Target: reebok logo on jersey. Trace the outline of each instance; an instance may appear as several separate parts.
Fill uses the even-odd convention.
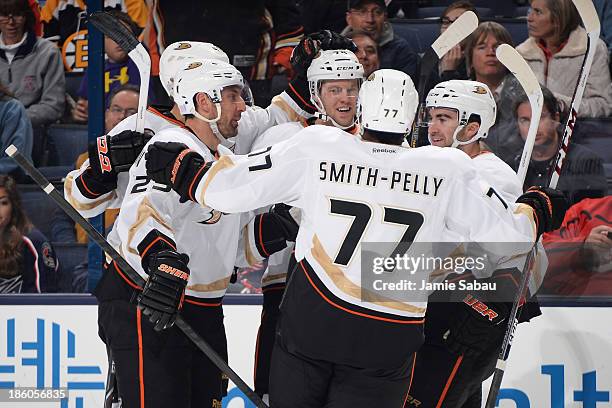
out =
[[[179,278],[187,281],[189,277],[189,274],[176,268],[170,266],[166,264],[160,264],[158,268],[161,271],[177,277]]]
[[[484,317],[488,317],[491,322],[498,317],[498,313],[494,311],[481,301],[473,297],[473,296],[469,294],[464,298],[463,302],[479,313]]]

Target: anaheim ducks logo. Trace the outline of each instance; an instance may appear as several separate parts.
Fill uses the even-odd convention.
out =
[[[373,81],[375,78],[375,73],[372,73],[368,76],[367,81]]]
[[[479,94],[487,94],[487,90],[484,87],[480,86],[475,86],[475,89],[473,91],[474,93]]]
[[[185,42],[181,42],[176,46],[175,50],[182,50],[191,48],[193,46],[189,43]]]
[[[209,214],[207,219],[200,221],[197,223],[204,224],[209,224],[207,225],[215,224],[220,221],[221,218],[223,214],[222,212],[215,210],[211,210]]]
[[[194,69],[203,65],[202,64],[201,62],[191,62],[185,69],[185,70],[189,70]]]

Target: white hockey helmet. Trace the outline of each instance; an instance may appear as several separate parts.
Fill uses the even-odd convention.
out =
[[[452,80],[438,83],[428,94],[426,100],[426,108],[442,108],[453,109],[458,112],[458,116],[459,124],[453,135],[453,142],[452,147],[455,147],[472,143],[481,138],[486,138],[489,130],[495,122],[497,109],[495,100],[489,88],[486,84],[480,82],[467,80]],[[462,129],[467,125],[472,115],[478,116],[480,120],[480,127],[478,132],[468,141],[458,141],[457,136]]]
[[[225,87],[232,86],[244,87],[244,80],[241,73],[233,65],[221,61],[212,59],[202,60],[193,59],[188,61],[184,67],[177,72],[174,84],[174,93],[175,101],[182,115],[193,115],[202,120],[208,122],[213,132],[223,145],[228,147],[232,145],[220,132],[217,127],[216,122],[221,118],[221,111],[222,91]],[[217,112],[217,116],[213,119],[206,118],[197,112],[194,100],[195,95],[201,92],[206,93],[215,105]]]
[[[167,94],[174,99],[173,90],[173,85],[175,76],[178,70],[183,68],[187,60],[198,59],[212,59],[224,62],[229,63],[229,59],[226,53],[216,46],[210,43],[205,42],[187,41],[182,41],[173,43],[166,47],[160,58],[159,73],[161,82]]]
[[[307,76],[310,94],[310,99],[316,108],[321,119],[325,120],[329,119],[337,127],[344,129],[351,127],[353,123],[348,126],[342,126],[337,123],[330,117],[326,113],[319,93],[321,85],[321,81],[330,80],[337,80],[356,79],[361,83],[363,81],[364,73],[363,67],[353,52],[348,50],[322,50],[317,57],[313,59],[307,71]]]
[[[360,124],[363,129],[404,135],[410,130],[419,104],[418,95],[410,76],[401,71],[390,69],[381,69],[372,73],[362,85],[359,93],[360,109]]]

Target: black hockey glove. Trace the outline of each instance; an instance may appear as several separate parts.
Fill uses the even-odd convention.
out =
[[[145,156],[146,162],[147,173],[154,181],[171,186],[180,196],[180,202],[185,202],[189,200],[196,201],[194,194],[200,180],[205,174],[207,170],[202,168],[207,165],[202,156],[188,148],[185,144],[174,142],[156,142],[150,146]]]
[[[491,349],[494,343],[500,343],[499,339],[503,334],[507,326],[507,319],[513,303],[481,301],[477,293],[467,293],[463,302],[454,304],[456,313],[452,315],[448,329],[443,336],[443,340],[449,350],[458,354],[469,356],[476,356]]]
[[[109,179],[112,177],[116,178],[117,173],[128,171],[137,158],[145,145],[152,136],[149,134],[145,134],[129,130],[126,130],[113,136],[105,135],[98,137],[95,142],[90,143],[88,149],[91,167],[93,172],[97,175],[100,180]]]
[[[537,232],[538,238],[544,233],[558,229],[561,225],[566,212],[568,208],[568,204],[567,200],[561,191],[544,187],[538,187],[534,186],[529,188],[523,195],[519,196],[516,202],[528,205],[533,208],[537,226]]]
[[[160,331],[172,326],[182,306],[185,288],[189,278],[189,270],[188,266],[189,258],[186,254],[181,254],[173,250],[163,250],[151,256],[148,269],[149,277],[142,292],[138,297],[138,305],[144,315],[149,316],[149,321],[155,325],[154,330]]]
[[[356,53],[357,48],[352,40],[330,30],[322,30],[305,36],[294,49],[291,56],[290,61],[294,69],[298,75],[306,76],[306,72],[312,61],[321,50],[347,49]]]
[[[290,212],[293,207],[283,203],[279,203],[272,207],[269,213],[271,217],[277,225],[279,230],[282,234],[286,241],[295,242],[299,228],[299,224],[294,217]]]

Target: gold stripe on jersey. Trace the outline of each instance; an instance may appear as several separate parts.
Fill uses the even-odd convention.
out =
[[[72,185],[74,181],[74,175],[70,175],[65,178],[64,186],[67,193],[67,198],[69,203],[77,210],[81,211],[85,211],[90,210],[100,205],[105,202],[113,200],[116,196],[114,192],[100,199],[95,200],[89,203],[81,203],[75,199],[72,193]]]
[[[225,155],[220,157],[218,161],[212,165],[207,174],[205,183],[201,190],[198,202],[202,205],[206,207],[205,198],[205,194],[208,187],[211,182],[218,172],[224,169],[234,166],[234,164],[229,155]]]
[[[283,111],[287,116],[287,122],[298,122],[305,127],[307,126],[306,119],[297,112],[302,110],[296,103],[294,108],[278,94],[272,98],[271,104],[277,107]]]
[[[230,282],[231,276],[220,279],[216,281],[206,284],[199,283],[197,284],[187,286],[187,289],[198,292],[213,292],[217,291],[226,290]]]
[[[128,230],[128,237],[127,246],[130,253],[140,256],[139,252],[135,249],[138,244],[136,242],[136,246],[132,246],[132,241],[137,231],[149,218],[153,218],[157,223],[161,225],[169,231],[173,231],[171,227],[165,222],[157,210],[152,205],[146,196],[140,203],[136,212],[137,216],[136,222],[131,225]]]
[[[261,284],[262,282],[262,286],[276,280],[281,279],[286,280],[287,274],[288,273],[283,273],[279,274],[269,275],[262,277]]]
[[[243,229],[244,252],[246,260],[249,265],[253,266],[259,262],[260,261],[256,258],[251,249],[251,241],[249,233],[249,225],[247,224]]]
[[[331,259],[325,250],[316,234],[313,235],[311,253],[320,266],[323,268],[327,275],[340,290],[349,296],[354,298],[361,299],[365,302],[404,312],[419,314],[424,314],[426,309],[403,303],[362,288],[349,280],[338,266],[333,264]]]
[[[534,217],[534,212],[533,208],[526,204],[518,204],[516,210],[515,208],[514,214],[523,214],[527,216],[531,221],[533,228],[533,236],[536,237],[537,235],[537,223]]]

